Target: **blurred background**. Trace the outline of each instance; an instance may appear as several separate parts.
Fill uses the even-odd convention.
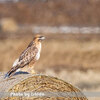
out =
[[[38,73],[42,73],[48,75],[55,76],[72,84],[76,86],[82,90],[83,91],[100,91],[100,0],[0,0],[0,71],[3,72],[8,71],[11,67],[14,61],[18,58],[22,51],[26,48],[28,44],[33,38],[35,34],[41,34],[45,36],[46,36],[46,40],[43,42],[41,56],[38,62],[36,63],[35,68]],[[89,98],[89,100],[99,100],[100,98]]]

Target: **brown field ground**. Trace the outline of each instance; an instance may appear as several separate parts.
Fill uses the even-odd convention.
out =
[[[41,73],[53,76],[55,76],[73,84],[81,89],[85,91],[99,91],[100,89],[100,77],[99,79],[100,73],[100,35],[96,35],[90,34],[92,35],[72,34],[63,35],[59,34],[49,35],[45,34],[46,38],[47,39],[43,42],[41,55],[40,60],[36,63],[35,68],[38,73]],[[12,65],[14,61],[27,46],[30,41],[32,40],[33,36],[31,35],[27,36],[23,36],[18,38],[11,38],[1,39],[0,42],[0,71],[8,71]],[[95,100],[100,100],[97,98],[96,98]],[[94,100],[94,99],[89,98],[91,99],[89,100]]]

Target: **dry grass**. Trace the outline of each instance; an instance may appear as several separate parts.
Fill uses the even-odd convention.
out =
[[[52,76],[54,76],[64,80],[67,82],[71,83],[72,84],[76,87],[77,87],[83,91],[84,92],[100,92],[100,80],[99,75],[100,77],[100,71],[96,71],[92,70],[88,69],[90,70],[87,70],[87,72],[80,71],[78,70],[68,71],[64,69],[60,70],[58,73],[56,72],[52,69],[47,69],[45,72],[45,74]],[[92,97],[88,97],[87,96],[88,100],[100,100],[100,97],[94,97],[96,96]]]
[[[4,92],[17,93],[21,93],[25,92],[26,93],[27,91],[28,95],[27,97],[24,93],[22,97],[19,97],[20,95],[16,97],[11,96],[11,95],[10,93],[10,97],[3,97],[8,95],[3,94],[0,96],[5,98],[6,99],[1,98],[3,99],[0,98],[0,100],[87,100],[87,99],[80,90],[69,83],[66,82],[57,78],[49,76],[42,75],[36,74],[23,74],[25,73],[21,74],[18,74],[7,80],[6,80],[1,76],[5,74],[1,74],[0,72],[0,81],[1,79],[0,86],[0,92]],[[44,92],[44,94],[49,95],[49,97],[45,96],[46,97],[40,97],[43,95],[39,96],[40,95],[35,96],[30,94],[35,92],[35,93],[39,93]],[[73,92],[76,97],[73,97],[67,93],[66,94],[66,95],[61,94],[61,92]],[[80,96],[83,96],[81,97],[77,97],[79,94],[80,92]],[[56,93],[51,93],[51,92],[55,92]],[[5,87],[4,85],[5,83]],[[30,92],[32,93],[29,93]]]

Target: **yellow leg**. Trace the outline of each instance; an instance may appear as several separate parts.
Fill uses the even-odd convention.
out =
[[[29,73],[33,74],[37,74],[36,73],[34,69],[34,65],[32,64],[33,65],[29,65]]]

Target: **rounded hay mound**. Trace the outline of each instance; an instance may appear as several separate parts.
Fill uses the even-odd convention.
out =
[[[0,96],[3,98],[0,100],[87,100],[87,99],[80,90],[76,88],[70,84],[64,81],[54,77],[43,75],[37,75],[39,74],[35,75],[27,74],[28,75],[24,74],[19,74],[21,75],[16,75],[8,79],[3,79],[3,75],[0,75],[1,76],[0,87],[0,92],[6,92]],[[7,92],[9,96],[8,98],[7,96]],[[72,95],[73,94],[75,95]]]

